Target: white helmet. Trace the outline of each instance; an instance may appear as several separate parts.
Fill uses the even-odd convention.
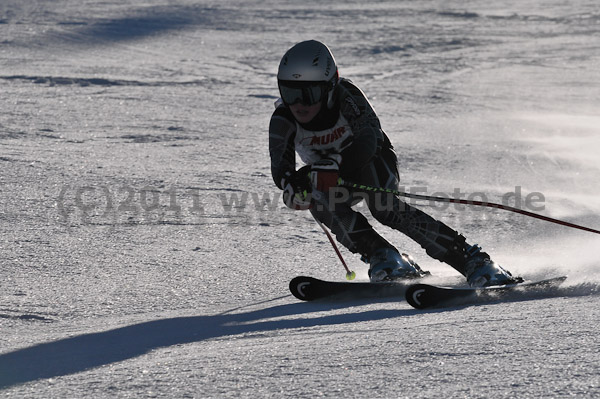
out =
[[[282,100],[288,105],[301,102],[307,105],[312,105],[324,99],[329,94],[328,100],[331,101],[331,94],[339,78],[336,62],[331,52],[327,46],[319,41],[309,40],[297,44],[287,51],[281,60],[278,71],[278,84]]]

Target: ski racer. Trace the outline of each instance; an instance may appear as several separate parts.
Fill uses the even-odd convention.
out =
[[[418,243],[429,256],[450,265],[465,277],[470,286],[490,286],[519,282],[509,272],[496,263],[477,245],[469,245],[461,234],[420,210],[402,201],[397,195],[367,190],[363,191],[338,186],[339,178],[367,186],[398,190],[399,176],[396,154],[389,139],[382,129],[378,118],[364,93],[350,80],[339,77],[337,65],[329,48],[319,41],[309,40],[297,44],[287,51],[280,62],[277,76],[280,95],[269,125],[269,147],[272,176],[276,185],[282,190],[284,203],[292,209],[309,210],[315,218],[331,230],[339,242],[352,252],[362,255],[362,260],[369,264],[369,277],[372,282],[419,277],[426,274],[408,255],[400,253],[397,248],[376,232],[362,213],[351,208],[359,202],[365,201],[372,216],[379,222],[403,233]],[[306,166],[296,170],[296,152]]]

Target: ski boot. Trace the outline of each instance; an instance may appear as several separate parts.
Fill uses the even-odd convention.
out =
[[[393,248],[382,248],[375,251],[369,258],[363,257],[364,261],[370,264],[370,268],[368,272],[371,283],[372,282],[390,281],[398,279],[407,279],[418,278],[430,273],[424,272],[408,254],[401,254]]]
[[[468,257],[465,263],[465,269],[468,284],[472,287],[482,287],[512,284],[523,282],[523,279],[519,277],[513,277],[509,271],[503,268],[498,264],[492,261],[487,253],[481,251],[479,245],[467,246],[467,251]]]

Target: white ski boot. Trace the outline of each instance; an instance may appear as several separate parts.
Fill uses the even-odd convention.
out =
[[[370,281],[373,282],[390,281],[398,279],[405,279],[418,278],[428,274],[428,272],[424,272],[408,254],[401,254],[393,248],[382,248],[375,251],[367,260],[370,265],[369,273]]]
[[[468,284],[472,287],[484,287],[519,283],[524,280],[519,277],[514,278],[509,271],[503,268],[498,264],[492,261],[487,253],[481,252],[481,248],[477,245],[473,245],[468,248],[467,253],[470,255],[465,264],[466,275]]]

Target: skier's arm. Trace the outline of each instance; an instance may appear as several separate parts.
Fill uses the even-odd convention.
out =
[[[345,175],[349,174],[365,165],[380,152],[384,138],[384,134],[381,128],[380,121],[364,93],[350,81],[346,79],[342,79],[337,87],[340,104],[340,110],[342,114],[348,121],[354,134],[354,139],[352,144],[342,151],[342,163],[340,169],[340,174]]]
[[[295,172],[296,159],[295,158],[295,147],[294,140],[296,132],[296,126],[290,111],[287,107],[279,106],[272,115],[269,127],[269,149],[271,161],[271,169],[272,177],[278,188],[283,189],[283,179]]]

